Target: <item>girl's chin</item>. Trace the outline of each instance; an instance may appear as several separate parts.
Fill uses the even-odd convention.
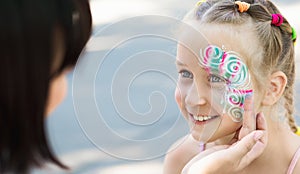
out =
[[[219,120],[216,121],[209,124],[204,124],[204,125],[192,123],[192,122],[189,123],[190,127],[190,132],[192,136],[196,141],[203,142],[210,142],[214,141],[219,138],[221,138],[218,136],[217,138],[218,133],[217,132],[220,126],[221,121]]]
[[[226,134],[221,133],[221,134],[216,130],[212,132],[200,132],[195,130],[191,130],[191,134],[194,140],[199,142],[206,143],[217,142],[221,144],[225,144],[229,143],[232,139],[234,137],[235,133],[234,131],[230,133]]]
[[[199,132],[194,130],[191,130],[191,134],[194,140],[200,142],[209,143],[214,141],[218,139],[219,138],[215,136],[215,130],[214,133],[210,132],[210,133]]]

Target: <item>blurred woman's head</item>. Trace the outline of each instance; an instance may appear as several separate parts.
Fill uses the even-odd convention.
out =
[[[87,0],[33,0],[29,1],[25,0],[4,0],[0,2],[0,25],[1,29],[0,38],[0,56],[2,61],[0,65],[0,80],[1,78],[0,96],[0,173],[11,172],[24,173],[28,171],[31,166],[41,166],[46,161],[50,161],[64,168],[66,167],[59,162],[50,150],[45,132],[44,121],[44,117],[52,111],[62,100],[65,92],[66,85],[64,77],[65,70],[74,66],[91,33],[91,17],[89,5]]]

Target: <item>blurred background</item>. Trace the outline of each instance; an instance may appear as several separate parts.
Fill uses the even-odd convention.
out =
[[[91,0],[90,2],[93,18],[93,34],[90,44],[98,40],[102,43],[96,47],[89,47],[82,57],[90,61],[85,62],[94,74],[91,86],[86,85],[84,80],[74,88],[74,80],[86,77],[74,77],[74,73],[68,74],[68,94],[65,100],[47,120],[48,131],[52,147],[61,160],[72,168],[70,172],[62,171],[50,165],[47,170],[37,170],[33,173],[61,173],[92,174],[96,173],[107,174],[135,173],[152,174],[161,174],[164,156],[169,146],[180,137],[188,133],[188,127],[181,116],[174,99],[174,93],[177,73],[173,64],[175,60],[176,44],[172,39],[153,37],[136,38],[119,44],[113,49],[108,45],[114,40],[118,41],[120,34],[128,32],[130,27],[124,24],[131,24],[146,30],[148,26],[146,21],[138,23],[127,23],[119,25],[122,21],[132,17],[147,15],[157,15],[166,16],[180,20],[196,4],[197,0],[188,0],[184,1],[174,0],[153,1],[147,0]],[[276,3],[294,28],[300,33],[299,13],[300,5],[299,0],[275,0]],[[124,81],[127,73],[134,73],[134,65],[142,62],[148,65],[148,69],[155,68],[164,68],[164,72],[150,71],[146,74],[141,73],[128,82]],[[133,111],[139,115],[148,116],[148,120],[140,120],[135,124],[123,117],[125,112],[129,113]],[[102,122],[118,136],[113,136],[106,132],[96,120],[95,115],[101,115]],[[129,100],[131,109],[115,108],[117,104]],[[299,68],[297,68],[296,99],[299,97],[300,89]],[[89,95],[93,95],[97,107],[96,111],[85,98]],[[297,67],[299,67],[300,55],[299,43],[296,50]],[[105,59],[94,61],[92,58],[106,54]],[[299,116],[300,104],[295,99],[297,111],[295,115]],[[123,84],[130,85],[129,89],[118,89]],[[128,98],[122,100],[122,93],[126,93]],[[78,109],[77,105],[84,106],[84,110]],[[162,24],[161,30],[169,29]],[[115,84],[111,79],[118,80],[119,84]],[[147,50],[157,50],[148,54]],[[139,52],[143,55],[136,56]],[[159,61],[159,65],[153,63]],[[135,116],[127,119],[135,119]],[[113,97],[110,92],[115,93]],[[84,101],[80,103],[75,100]],[[297,118],[298,124],[300,119]]]

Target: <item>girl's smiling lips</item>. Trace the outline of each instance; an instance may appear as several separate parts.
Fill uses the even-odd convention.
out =
[[[211,116],[209,115],[204,115],[198,116],[200,115],[194,115],[190,113],[189,114],[190,118],[193,122],[194,123],[198,125],[203,125],[208,123],[212,121],[218,117],[220,116],[218,115]]]

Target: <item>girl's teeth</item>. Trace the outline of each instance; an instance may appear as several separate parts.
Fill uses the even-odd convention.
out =
[[[193,116],[195,120],[199,121],[198,120],[198,117],[197,116]]]
[[[193,116],[194,120],[201,121],[206,121],[211,119],[213,117],[209,116],[194,116],[196,115]]]

